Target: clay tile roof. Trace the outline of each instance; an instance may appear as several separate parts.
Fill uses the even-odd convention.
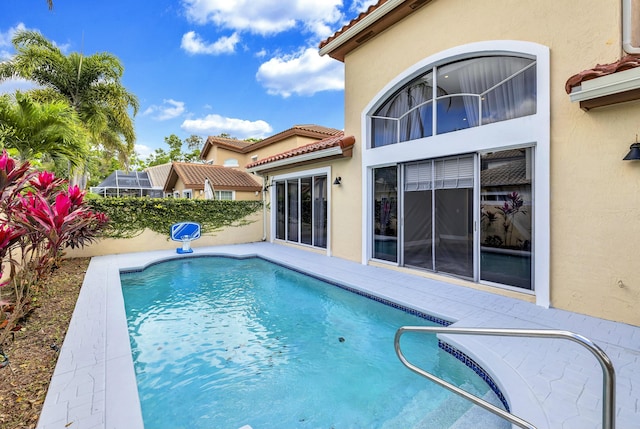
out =
[[[221,137],[215,136],[209,136],[205,143],[205,147],[215,144],[226,147],[232,150],[241,151],[245,148],[253,144],[254,143],[242,140]]]
[[[635,55],[627,55],[619,60],[610,64],[598,65],[591,69],[585,70],[570,77],[565,84],[565,89],[568,95],[570,94],[573,88],[581,84],[582,82],[603,76],[609,75],[638,67],[640,67],[640,57]]]
[[[328,44],[337,38],[364,18],[382,5],[388,1],[386,0],[380,0],[375,4],[368,7],[366,11],[360,13],[356,18],[352,19],[349,23],[345,25],[339,30],[331,36],[320,43],[319,48],[321,49]]]
[[[296,125],[291,128],[278,133],[252,144],[244,149],[243,152],[247,153],[251,151],[283,140],[294,135],[314,138],[319,139],[340,134],[342,131],[337,129],[311,124],[305,125]]]
[[[171,171],[165,188],[172,188],[179,176],[187,187],[196,190],[204,189],[204,182],[207,177],[213,186],[220,189],[235,190],[258,191],[262,189],[260,184],[253,179],[252,175],[242,171],[226,167],[206,164],[186,163],[173,162]]]
[[[338,135],[341,131],[337,129],[311,124],[296,125],[291,128],[278,133],[257,142],[250,142],[242,140],[232,139],[214,136],[209,136],[201,152],[201,158],[205,158],[213,145],[221,146],[236,152],[245,154],[263,147],[280,141],[295,135],[303,136],[320,139],[329,136]]]
[[[247,165],[246,168],[249,169],[268,164],[277,161],[296,157],[302,155],[320,151],[331,148],[339,147],[345,150],[351,149],[355,143],[355,137],[351,136],[344,137],[344,132],[340,131],[337,135],[315,142],[292,149],[254,162]]]
[[[495,186],[516,185],[527,184],[531,183],[531,179],[527,179],[526,172],[526,162],[523,158],[518,160],[514,160],[498,167],[488,169],[481,172],[481,179],[483,186]]]

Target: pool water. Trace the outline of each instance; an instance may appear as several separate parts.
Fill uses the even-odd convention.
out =
[[[428,423],[437,419],[439,427],[450,427],[472,405],[450,407],[451,393],[405,368],[395,355],[393,341],[397,328],[404,325],[434,325],[425,319],[258,258],[242,259],[216,257],[177,259],[154,265],[140,272],[122,274],[121,279],[141,407],[145,428],[239,428],[247,424],[254,428],[395,428],[434,427]],[[413,362],[478,396],[494,395],[483,380],[470,369],[438,347],[436,338],[428,335],[404,334],[402,342],[403,353]]]

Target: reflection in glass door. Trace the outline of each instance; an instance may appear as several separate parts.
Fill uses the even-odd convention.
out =
[[[397,262],[398,223],[397,218],[398,178],[397,180],[398,171],[396,166],[377,168],[373,170],[374,192],[374,201],[373,250],[372,254],[373,258],[393,262]]]
[[[480,279],[488,281],[532,290],[532,224],[533,215],[532,186],[532,147],[488,153],[481,156],[481,184],[480,195],[481,201],[480,250]]]

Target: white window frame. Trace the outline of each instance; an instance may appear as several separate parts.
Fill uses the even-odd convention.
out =
[[[373,210],[372,195],[372,168],[404,163],[413,160],[429,159],[454,155],[529,146],[535,147],[534,183],[533,198],[535,206],[533,273],[534,291],[537,306],[549,307],[550,303],[550,93],[550,48],[536,43],[506,40],[498,40],[473,43],[452,48],[435,54],[424,59],[404,70],[375,95],[361,113],[361,131],[364,140],[362,158],[362,228],[362,264],[368,264],[372,254],[372,239],[371,235]],[[537,99],[536,114],[423,138],[370,149],[371,132],[370,117],[388,96],[419,75],[436,66],[480,55],[501,55],[530,56],[536,59]]]
[[[192,189],[185,189],[183,190],[182,191],[182,197],[188,199],[193,199],[193,193]]]
[[[286,174],[273,176],[271,179],[272,184],[279,181],[295,179],[312,176],[326,176],[327,180],[327,238],[326,255],[331,257],[331,228],[332,220],[331,199],[332,184],[331,177],[331,167],[324,167],[315,169],[307,170]],[[270,227],[271,233],[270,242],[273,243],[276,241],[275,235],[276,227],[276,209],[277,205],[275,187],[275,185],[270,193],[271,217],[270,222]],[[315,249],[323,249],[321,248],[298,243],[296,245],[311,247]],[[288,243],[293,243],[291,242],[285,241]]]
[[[229,193],[231,193],[231,198],[230,200],[232,201],[236,199],[236,195],[235,191],[231,190],[214,190],[215,198],[216,200],[229,201],[229,199],[225,199],[223,200],[220,196],[222,192]]]

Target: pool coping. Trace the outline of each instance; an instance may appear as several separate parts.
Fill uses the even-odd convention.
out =
[[[640,328],[554,309],[545,309],[522,301],[422,277],[317,254],[277,244],[251,243],[252,244],[199,248],[191,255],[176,255],[175,250],[102,256],[91,260],[45,401],[38,425],[40,429],[68,427],[85,429],[104,428],[142,429],[143,425],[134,373],[119,275],[121,271],[139,270],[155,262],[193,256],[259,257],[374,296],[450,321],[455,321],[454,326],[553,328],[574,331],[590,337],[611,356],[618,371],[618,425],[627,428],[640,428],[640,402],[637,390],[640,385]],[[601,390],[601,370],[588,351],[552,340],[542,344],[527,340],[499,339],[440,336],[447,343],[462,351],[486,370],[504,394],[513,412],[543,428],[587,428],[600,426]],[[572,362],[580,362],[582,366],[574,369]]]

